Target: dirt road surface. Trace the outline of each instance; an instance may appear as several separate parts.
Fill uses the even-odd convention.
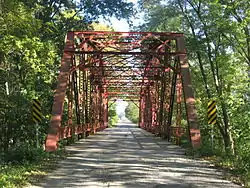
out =
[[[119,123],[117,127],[113,128],[109,128],[85,139],[80,140],[75,144],[66,148],[72,154],[58,164],[58,169],[51,173],[45,178],[44,182],[29,186],[27,188],[66,188],[70,187],[77,188],[106,188],[110,187],[115,188],[194,188],[198,187],[207,188],[234,188],[241,187],[223,179],[223,172],[215,168],[207,162],[191,159],[185,156],[183,149],[151,134],[126,121]]]

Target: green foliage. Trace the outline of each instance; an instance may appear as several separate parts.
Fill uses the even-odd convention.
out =
[[[6,152],[13,147],[16,148],[22,145],[26,145],[30,148],[35,145],[34,136],[35,138],[35,131],[34,124],[31,120],[31,99],[38,98],[42,104],[42,110],[43,118],[39,126],[41,145],[44,140],[47,131],[53,100],[53,89],[56,83],[56,79],[60,63],[60,57],[62,52],[65,35],[67,31],[72,29],[81,30],[91,29],[92,25],[89,22],[101,16],[110,16],[114,15],[120,18],[126,18],[132,13],[131,4],[123,1],[107,1],[103,2],[97,1],[92,2],[88,1],[82,1],[76,4],[69,0],[59,1],[55,0],[49,1],[25,0],[26,1],[10,0],[6,1],[1,1],[0,18],[0,85],[0,102],[1,106],[0,117],[0,152]]]
[[[109,118],[108,123],[110,127],[115,126],[119,119],[117,114],[116,111],[116,103],[109,102],[109,107],[108,112]]]
[[[2,133],[6,133],[0,135],[1,142],[0,146],[0,150],[7,152],[9,148],[15,147],[20,147],[20,145],[30,146],[34,144],[35,131],[34,124],[31,120],[31,99],[37,97],[42,102],[44,119],[42,123],[44,123],[46,117],[50,112],[50,108],[46,108],[49,103],[47,99],[52,96],[51,85],[55,78],[55,73],[52,72],[56,70],[54,64],[56,58],[55,47],[51,41],[42,41],[36,36],[40,27],[40,22],[32,17],[32,10],[28,9],[19,2],[16,6],[20,8],[11,11],[7,10],[3,16],[1,25],[6,25],[5,29],[1,30],[2,39],[0,43],[1,50],[0,51],[1,57],[0,61],[1,83],[1,100],[0,102],[2,107],[0,116],[1,126],[0,128]],[[35,24],[35,26],[30,24],[30,23]]]
[[[190,67],[191,67],[192,81],[195,89],[197,102],[197,108],[201,127],[202,142],[201,155],[212,156],[214,155],[219,156],[230,163],[235,170],[245,177],[245,181],[249,181],[250,163],[250,149],[249,145],[250,141],[250,117],[249,113],[250,105],[249,99],[250,89],[249,85],[250,55],[249,25],[250,25],[249,5],[248,1],[216,1],[194,0],[172,0],[170,1],[151,1],[147,2],[141,1],[141,8],[146,12],[145,17],[145,24],[140,27],[145,31],[167,31],[182,32],[185,34]],[[213,127],[207,124],[207,104],[209,100],[215,100],[217,104],[218,115],[217,124]],[[212,135],[213,137],[213,146],[212,143]]]
[[[39,148],[37,149],[33,147],[30,148],[26,146],[23,147],[15,148],[13,148],[9,149],[3,156],[3,161],[8,164],[8,163],[13,164],[23,164],[27,162],[37,162],[41,160],[48,155],[48,153],[44,152],[42,148]]]
[[[59,151],[53,153],[49,153],[45,152],[40,149],[34,149],[30,150],[26,148],[24,149],[17,149],[20,151],[12,151],[15,153],[12,153],[6,154],[6,159],[10,161],[8,162],[2,162],[0,157],[0,187],[11,188],[18,187],[22,187],[26,185],[30,182],[32,181],[36,181],[41,178],[45,176],[49,171],[53,170],[56,166],[58,159],[65,157],[66,153],[62,150],[57,150]],[[9,159],[8,157],[12,157],[15,155],[19,155],[20,158],[23,158],[22,163],[19,163],[11,161]],[[24,159],[23,155],[27,157]],[[26,161],[29,160],[31,161]]]
[[[109,121],[109,126],[113,127],[117,125],[115,124],[117,124],[119,119],[117,115],[116,115],[112,117],[111,117]]]
[[[63,49],[65,36],[68,31],[73,30],[90,30],[97,26],[92,24],[98,17],[105,16],[103,17],[116,16],[119,18],[128,18],[133,13],[132,4],[122,0],[114,1],[109,0],[103,1],[81,1],[77,4],[75,1],[67,0],[58,1],[58,0],[43,1],[31,0],[0,0],[0,104],[0,164],[7,163],[6,165],[0,166],[1,170],[0,175],[0,187],[15,187],[25,181],[24,173],[29,167],[47,157],[45,152],[40,149],[36,149],[36,132],[34,122],[32,122],[31,107],[33,98],[38,98],[42,105],[42,112],[43,116],[42,120],[39,124],[39,142],[40,148],[44,143],[49,123],[51,110],[53,102],[53,90],[56,84],[56,80],[60,64],[60,59]],[[112,115],[112,125],[118,118],[114,115]],[[7,164],[16,165],[8,167]]]
[[[81,0],[79,4],[79,5],[84,11],[85,17],[90,20],[96,19],[100,16],[102,16],[107,19],[110,19],[108,18],[113,16],[117,17],[118,19],[125,18],[129,18],[129,16],[132,16],[133,10],[133,3],[129,3],[123,0],[105,0],[101,1],[97,0]]]
[[[129,102],[128,105],[125,110],[125,115],[128,119],[134,123],[138,123],[139,121],[139,110],[137,106],[132,102]]]

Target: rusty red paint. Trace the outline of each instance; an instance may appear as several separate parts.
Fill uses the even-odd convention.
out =
[[[182,118],[181,105],[184,102],[186,106],[189,135],[194,148],[198,148],[200,144],[200,137],[198,121],[196,111],[194,105],[195,100],[191,86],[191,79],[188,67],[186,52],[184,48],[183,33],[134,32],[75,31],[68,33],[63,55],[57,88],[55,94],[50,127],[46,142],[46,151],[53,151],[57,149],[57,141],[71,137],[75,134],[86,134],[94,133],[99,130],[102,130],[108,126],[108,101],[114,101],[120,98],[125,100],[134,102],[139,108],[139,126],[158,135],[164,136],[169,136],[172,129],[176,129],[175,136],[178,137],[183,132],[176,128],[169,128],[166,126],[179,127]],[[67,122],[62,122],[64,103],[67,105]],[[176,116],[176,125],[171,124],[172,115]],[[173,80],[178,73],[178,78],[176,84],[172,84]],[[173,105],[177,105],[177,112],[172,113]],[[176,92],[177,97],[175,102],[173,96]],[[80,117],[78,122],[74,121]]]

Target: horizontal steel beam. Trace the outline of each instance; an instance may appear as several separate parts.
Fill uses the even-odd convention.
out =
[[[142,69],[149,68],[156,69],[154,68],[161,69],[168,68],[168,66],[147,66],[149,67],[145,66],[103,66],[93,65],[89,66],[87,65],[83,67],[90,68],[111,68],[117,70],[131,69],[134,68]]]
[[[183,37],[183,33],[171,32],[123,32],[105,31],[72,31],[74,35],[79,35],[77,36],[84,35],[86,37],[85,35],[90,35],[95,36],[102,35],[106,36],[115,35],[120,35],[127,36],[131,35],[136,36],[140,35],[155,36],[169,36],[174,37],[174,39],[178,38],[179,37]],[[112,36],[111,38],[113,38]]]
[[[97,55],[104,54],[110,55],[108,54],[125,55],[143,55],[148,56],[161,55],[178,56],[182,56],[187,54],[184,52],[144,52],[128,51],[119,51],[121,52],[115,51],[79,51],[75,49],[71,48],[67,48],[63,51],[67,53],[84,54],[93,54]]]
[[[111,85],[103,87],[104,88],[139,88],[142,86],[138,85],[128,85],[122,86],[118,84],[114,85]]]

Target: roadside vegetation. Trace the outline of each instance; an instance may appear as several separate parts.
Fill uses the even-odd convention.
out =
[[[0,0],[0,187],[20,187],[31,181],[36,181],[36,177],[41,177],[49,171],[60,157],[65,155],[63,149],[57,153],[45,153],[42,148],[48,128],[53,100],[53,96],[66,32],[72,30],[105,30],[106,26],[100,26],[96,21],[100,16],[108,20],[111,16],[128,19],[134,14],[132,4],[122,0],[86,1],[82,0],[78,2],[69,0]],[[140,12],[144,12],[144,23],[134,29],[140,31],[175,32],[181,32],[185,33],[189,61],[191,69],[192,79],[196,97],[202,136],[202,148],[195,154],[212,161],[217,165],[226,169],[234,175],[234,180],[250,188],[250,35],[249,27],[250,23],[249,6],[249,0],[214,1],[198,0],[154,0],[144,1],[140,0],[139,4]],[[31,102],[33,98],[38,98],[42,105],[43,118],[39,125],[39,148],[36,148],[36,129],[31,116]],[[217,105],[218,117],[216,125],[212,126],[207,124],[207,105],[210,100],[215,100]],[[129,103],[125,114],[134,124],[138,122],[138,109],[133,103]],[[115,113],[115,106],[109,108],[110,119],[109,125],[114,125],[118,119]],[[191,150],[190,154],[194,155]]]
[[[66,156],[66,152],[62,149],[61,149],[56,152],[52,153],[48,153],[40,149],[30,149],[20,148],[20,149],[4,155],[0,160],[0,187],[5,188],[11,188],[22,187],[29,184],[29,183],[41,181],[47,174],[56,168],[58,161],[62,159]]]
[[[113,104],[113,102],[109,102],[109,107],[108,112],[109,118],[108,123],[109,127],[113,127],[116,126],[117,123],[119,119],[118,115],[116,111],[116,105],[115,101]]]
[[[202,146],[198,154],[213,161],[219,166],[227,168],[233,174],[237,176],[238,182],[246,186],[250,187],[250,82],[250,34],[249,27],[250,23],[249,6],[249,1],[245,0],[237,1],[217,1],[195,0],[164,0],[160,1],[140,1],[141,12],[144,12],[144,24],[140,25],[136,29],[140,31],[175,32],[185,33],[188,56],[192,77],[192,82],[195,89],[195,96],[197,100],[197,106],[201,128]],[[207,112],[207,105],[210,100],[216,101],[217,111],[217,123],[214,125],[208,125]]]
[[[140,123],[139,122],[139,110],[137,106],[132,102],[128,102],[128,104],[125,110],[125,116],[132,122],[136,124]]]
[[[52,105],[53,103],[53,91],[57,85],[56,80],[58,73],[66,32],[74,30],[111,30],[106,26],[96,22],[101,16],[108,20],[112,15],[118,18],[128,18],[132,13],[132,4],[121,0],[111,1],[107,0],[103,1],[99,1],[45,0],[0,0],[0,187],[8,188],[11,187],[20,187],[40,176],[47,173],[48,169],[52,169],[47,165],[54,165],[56,160],[62,156],[64,156],[63,149],[57,153],[47,153],[42,150],[49,124]],[[36,127],[32,119],[31,111],[32,99],[36,98],[41,102],[43,118],[39,125],[39,148],[36,147]]]

